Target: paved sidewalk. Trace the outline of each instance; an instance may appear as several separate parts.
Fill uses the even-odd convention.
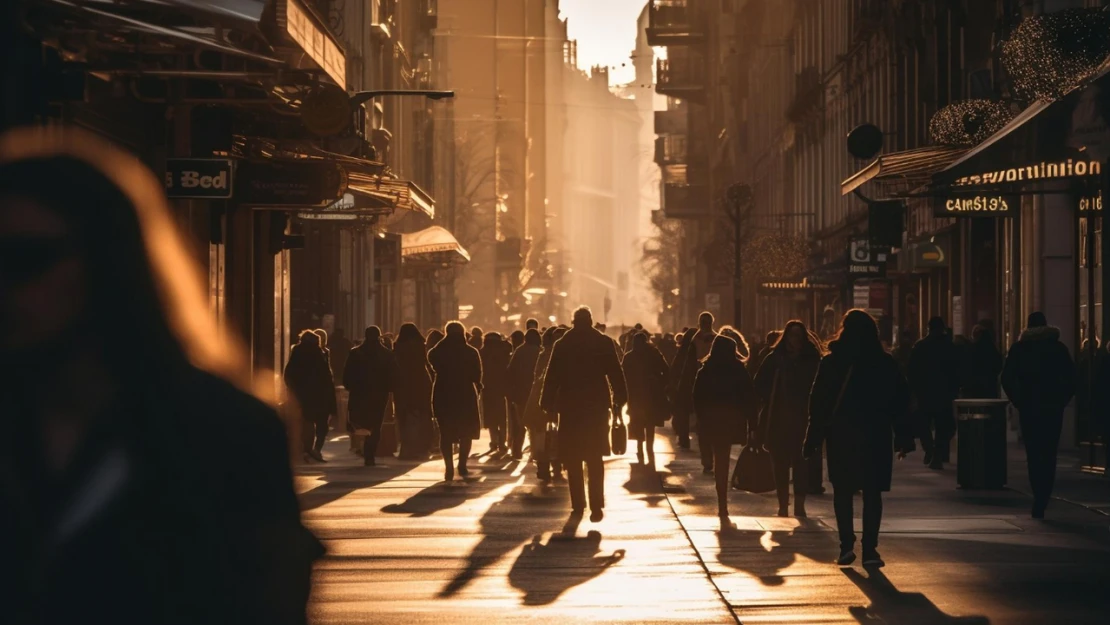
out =
[[[703,476],[697,452],[682,451],[668,462],[663,479],[669,497],[712,574],[712,578],[742,623],[889,623],[929,625],[939,623],[1103,623],[1110,610],[1110,519],[1080,506],[1054,501],[1044,522],[1029,517],[1031,498],[1017,491],[962,491],[955,488],[955,467],[937,472],[922,465],[920,452],[896,464],[893,489],[885,498],[880,550],[889,566],[874,573],[857,566],[843,569],[833,563],[839,552],[830,492],[807,500],[809,519],[778,518],[776,496],[732,492],[729,503],[737,529],[720,532],[711,477]],[[1024,457],[1011,451],[1010,483],[1025,488]],[[1062,485],[1089,478],[1062,468]]]
[[[467,482],[442,483],[443,469],[439,460],[422,463],[380,460],[387,467],[367,468],[347,450],[345,439],[330,443],[324,454],[333,462],[298,466],[295,474],[307,525],[324,541],[329,553],[317,566],[310,612],[314,624],[431,623],[442,625],[505,623],[566,624],[581,623],[734,623],[734,619],[716,591],[660,490],[658,478],[649,472],[631,478],[628,459],[608,459],[606,519],[595,525],[586,520],[566,535],[562,534],[570,513],[566,482],[545,489],[538,484],[529,465],[505,459],[471,458],[472,476]],[[474,449],[487,448],[483,440]]]

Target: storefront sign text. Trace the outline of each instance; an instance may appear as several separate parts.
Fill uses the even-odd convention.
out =
[[[964,196],[939,198],[934,205],[934,217],[958,218],[971,217],[1010,217],[1016,214],[1019,204],[1016,198],[996,195],[977,195],[975,196]]]
[[[166,195],[170,198],[204,198],[211,199],[228,198],[232,197],[233,167],[232,161],[228,159],[167,159],[164,181]]]
[[[1016,182],[1090,176],[1097,176],[1101,174],[1101,163],[1096,160],[1076,160],[1070,158],[1064,161],[1056,162],[1046,162],[962,177],[953,182],[953,186],[968,186],[984,184],[995,184],[1007,182]]]

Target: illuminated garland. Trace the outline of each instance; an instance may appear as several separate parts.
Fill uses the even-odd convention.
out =
[[[929,134],[934,144],[946,146],[969,146],[978,144],[1001,129],[1014,117],[1008,105],[1002,102],[982,99],[974,99],[953,103],[939,110],[932,118],[929,125]]]
[[[783,279],[795,277],[806,269],[806,263],[809,252],[809,243],[804,237],[780,234],[758,234],[745,242],[742,248],[742,260],[745,274],[762,279]]]
[[[1090,76],[1102,63],[1110,52],[1110,15],[1098,9],[1072,8],[1053,13],[1030,17],[1024,20],[1002,46],[1002,62],[1012,81],[1017,96],[1024,99],[1058,98]]]

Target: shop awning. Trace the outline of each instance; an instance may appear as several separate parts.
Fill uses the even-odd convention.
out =
[[[348,169],[348,190],[357,197],[361,197],[369,204],[376,202],[387,212],[398,210],[418,211],[433,219],[435,212],[435,202],[424,190],[412,181],[404,180],[381,174],[374,175]]]
[[[890,183],[900,183],[911,189],[929,181],[934,174],[943,170],[969,152],[969,148],[961,147],[931,146],[881,155],[869,165],[841,183],[842,196],[851,193],[870,181]]]
[[[439,226],[432,226],[416,232],[401,234],[401,250],[403,261],[415,260],[441,264],[458,264],[470,262],[470,255],[449,231]]]

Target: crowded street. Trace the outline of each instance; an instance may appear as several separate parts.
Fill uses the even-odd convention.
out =
[[[566,484],[540,485],[522,463],[486,455],[477,459],[474,477],[464,483],[442,484],[439,462],[418,463],[395,460],[369,471],[348,452],[342,436],[324,448],[330,463],[298,468],[295,479],[306,523],[329,549],[316,568],[310,614],[318,624],[389,623],[751,623],[885,623],[898,625],[1097,623],[1110,607],[1110,599],[1104,591],[1110,581],[1110,501],[1098,491],[1084,491],[1081,477],[1061,480],[1066,502],[1056,502],[1053,521],[1033,522],[1026,513],[1030,497],[1019,489],[993,492],[957,491],[952,473],[933,473],[912,456],[898,464],[892,495],[887,499],[881,543],[889,563],[884,569],[841,568],[833,564],[837,551],[830,496],[815,496],[808,520],[775,517],[773,496],[732,492],[734,529],[721,530],[715,514],[712,480],[704,477],[694,452],[674,452],[660,432],[656,472],[627,457],[606,458],[607,509],[602,523],[568,526]],[[1018,458],[1011,458],[1012,479],[1019,483],[1024,469]]]

